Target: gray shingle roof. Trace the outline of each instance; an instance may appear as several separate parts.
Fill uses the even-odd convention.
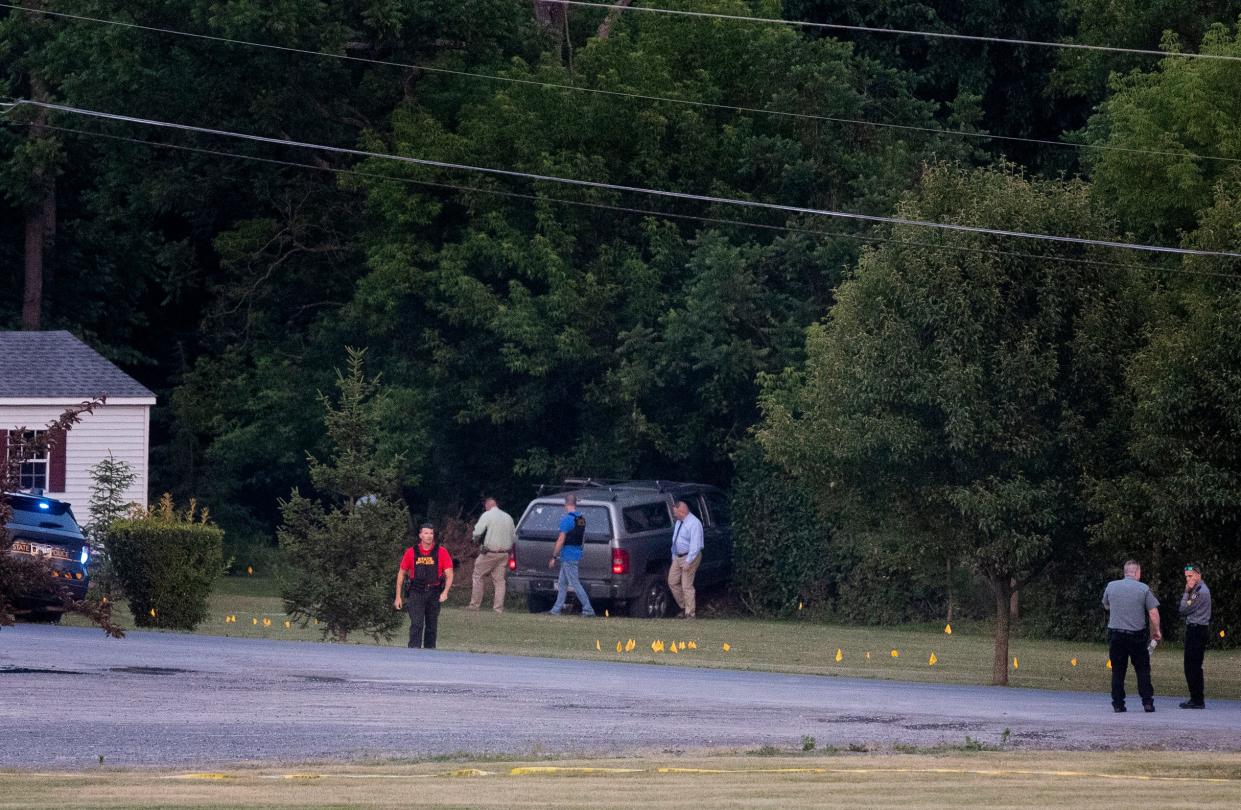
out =
[[[82,400],[102,395],[112,398],[127,397],[154,397],[153,393],[91,348],[66,331],[27,332],[23,331],[0,331],[0,398],[49,398],[64,397]]]

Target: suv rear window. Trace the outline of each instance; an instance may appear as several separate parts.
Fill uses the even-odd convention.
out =
[[[554,537],[558,532],[561,518],[566,514],[562,503],[536,503],[522,520],[519,531],[549,534]],[[600,506],[579,505],[578,509],[586,519],[586,529],[585,540],[589,542],[611,542],[612,530],[609,511],[606,507]]]
[[[660,529],[666,529],[671,527],[671,520],[666,502],[658,502],[633,506],[623,509],[622,516],[626,533],[635,534]]]
[[[35,500],[26,498],[13,498],[9,501],[12,508],[12,522],[17,525],[77,531],[79,527],[69,506],[63,502]]]

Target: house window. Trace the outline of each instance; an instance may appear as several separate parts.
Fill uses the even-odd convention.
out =
[[[22,490],[30,490],[36,488],[46,490],[48,486],[49,470],[49,458],[46,443],[46,431],[8,431],[6,445],[9,464],[21,463],[16,471],[18,488]],[[40,445],[36,450],[33,446],[36,442]]]

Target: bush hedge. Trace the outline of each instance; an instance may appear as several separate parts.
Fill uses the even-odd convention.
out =
[[[804,599],[819,605],[831,600],[833,584],[829,552],[830,529],[795,482],[780,470],[766,461],[757,445],[749,442],[736,453],[737,473],[733,484],[732,504],[734,541],[732,586],[735,594],[749,610],[759,615],[787,615],[794,612]]]
[[[746,608],[757,615],[792,616],[803,605],[817,617],[863,624],[891,624],[944,620],[951,592],[954,618],[988,617],[991,599],[967,569],[948,571],[915,555],[894,553],[881,536],[852,537],[832,529],[829,516],[819,510],[801,483],[767,460],[755,443],[747,443],[734,456],[737,471],[732,490],[734,545],[732,588]]]
[[[208,616],[207,602],[215,580],[221,575],[223,566],[223,531],[207,522],[205,513],[196,520],[192,511],[177,514],[166,496],[160,507],[140,517],[118,520],[109,529],[109,550],[114,568],[127,598],[136,626],[191,630]]]

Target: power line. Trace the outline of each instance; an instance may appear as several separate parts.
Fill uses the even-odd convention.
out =
[[[1037,233],[832,210],[633,186],[465,164],[305,142],[176,123],[17,98],[14,106],[29,106],[81,116],[182,131],[396,162],[454,171],[462,171],[673,199],[855,221],[925,228],[965,233],[1162,254],[1201,256],[1241,259],[1241,253],[1193,249]]]
[[[673,9],[645,6],[619,6],[608,3],[579,0],[539,0],[544,3],[603,9],[611,11],[659,14],[698,18],[781,25],[795,27],[877,34],[921,37],[987,43],[1132,54],[1148,56],[1219,60],[1241,62],[1241,57],[1228,55],[1167,51],[1121,47],[996,37],[907,29],[901,29],[747,16],[731,14]]]
[[[1241,164],[1241,159],[1192,152],[1126,147],[1107,144],[1091,144],[1057,140],[939,128],[928,126],[873,121],[864,119],[709,102],[651,94],[637,93],[423,65],[265,43],[49,10],[28,8],[0,2],[2,8],[72,20],[233,45],[238,45],[300,55],[325,57],[337,60],[424,71],[429,73],[485,80],[651,102],[673,104],[696,108],[766,115],[783,118],[825,122],[980,140],[991,140],[1074,149],[1084,149]]]
[[[944,244],[784,225],[779,225],[641,208],[515,192],[508,190],[451,184],[319,164],[297,162],[184,145],[153,141],[111,134],[44,124],[42,129],[146,146],[350,176],[354,176],[466,193],[520,199],[538,203],[547,203],[727,226],[740,227],[883,244],[892,244],[953,252],[1032,259],[1076,265],[1148,272],[1215,277],[1237,280],[1241,278],[1240,274],[1145,265],[986,248]]]

